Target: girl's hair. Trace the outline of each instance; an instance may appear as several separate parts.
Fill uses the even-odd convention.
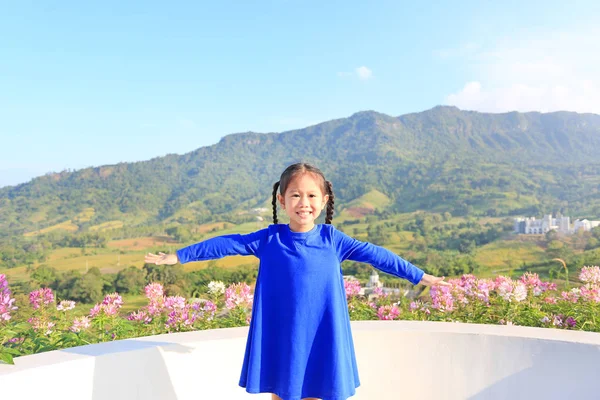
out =
[[[272,206],[273,204],[273,223],[278,224],[277,213],[277,190],[279,189],[282,196],[284,195],[291,180],[298,174],[310,173],[320,178],[322,192],[329,196],[327,204],[327,207],[325,223],[330,225],[332,220],[334,211],[334,196],[332,184],[331,182],[326,180],[324,174],[315,166],[305,163],[297,163],[287,167],[281,175],[280,180],[274,184],[273,189]]]

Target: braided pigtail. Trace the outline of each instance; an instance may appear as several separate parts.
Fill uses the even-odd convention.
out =
[[[334,212],[334,203],[335,197],[333,191],[332,183],[329,181],[325,181],[326,190],[329,197],[327,204],[327,207],[325,223],[327,224],[331,224]]]
[[[273,186],[272,204],[273,208],[273,223],[276,224],[278,223],[277,214],[277,191],[279,187],[280,183],[278,180]]]

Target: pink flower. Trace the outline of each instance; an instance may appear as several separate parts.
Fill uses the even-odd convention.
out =
[[[5,274],[0,274],[0,293],[4,294],[5,293],[10,290],[8,288],[8,283]]]
[[[209,321],[213,319],[217,308],[216,304],[210,301],[206,300],[206,301],[195,302],[192,304],[192,308],[196,313],[197,318],[202,319]]]
[[[580,289],[581,296],[585,299],[592,302],[596,302],[596,303],[600,302],[600,286],[589,286],[591,287],[583,286]]]
[[[96,304],[91,310],[90,308],[90,312],[89,316],[92,318],[96,316],[102,311],[102,307],[100,304]]]
[[[490,289],[491,291],[494,287],[494,282],[488,279],[481,279],[477,281],[477,290],[475,294],[477,298],[478,299],[486,303],[489,303],[489,297]]]
[[[541,281],[538,275],[539,274],[527,272],[525,274],[521,276],[520,281],[525,284],[528,288],[533,288],[541,285]]]
[[[385,293],[383,289],[384,288],[379,287],[375,287],[373,290],[373,294],[377,295],[377,296],[385,298],[389,296],[389,293]]]
[[[384,306],[380,306],[378,310],[377,315],[380,320],[393,320],[398,318],[400,314],[400,312],[396,305],[388,305]]]
[[[134,312],[130,313],[127,319],[131,321],[135,321],[142,322],[146,324],[151,322],[152,318],[149,316],[147,312],[142,310],[143,311]]]
[[[106,316],[114,316],[118,314],[119,307],[115,304],[110,304],[106,305],[102,305],[103,310]]]
[[[90,327],[90,320],[87,316],[83,316],[81,317],[75,318],[72,325],[69,329],[71,331],[77,333],[81,331]]]
[[[361,290],[361,286],[359,281],[355,279],[345,279],[344,282],[345,289],[347,298],[359,295]]]
[[[563,326],[563,316],[561,315],[556,315],[558,316],[554,316],[553,319],[552,323],[554,326],[561,327]]]
[[[105,297],[102,304],[105,305],[114,305],[118,308],[120,308],[121,307],[123,303],[122,298],[118,293],[113,293],[105,296]]]
[[[147,307],[148,313],[155,316],[161,314],[164,308],[164,298],[158,298],[156,299],[150,299],[149,303]]]
[[[43,305],[48,305],[54,302],[54,294],[50,288],[43,288],[30,292],[29,299],[30,303],[34,309],[38,309]]]
[[[237,307],[248,308],[252,305],[253,297],[250,293],[251,289],[247,284],[242,282],[242,283],[233,284],[228,287],[225,292],[226,302],[226,307],[229,309],[233,309]]]
[[[102,303],[102,307],[105,314],[109,316],[116,315],[121,307],[123,303],[121,296],[117,293],[113,293],[105,296],[105,297]]]
[[[174,330],[178,331],[182,329],[187,329],[191,328],[194,323],[197,319],[197,314],[193,310],[192,305],[186,304],[183,308],[177,307],[173,307],[171,312],[168,314],[168,318],[166,324],[166,328],[170,330]]]
[[[11,319],[10,311],[18,309],[14,305],[15,299],[11,297],[11,292],[8,286],[8,283],[4,274],[0,274],[0,321],[7,321]]]
[[[470,303],[470,301],[479,300],[488,303],[489,301],[489,293],[494,287],[493,281],[486,279],[477,279],[474,275],[466,274],[457,279],[449,279],[448,281],[452,286],[451,293],[455,302],[456,302],[460,305],[465,305]]]
[[[450,279],[448,282],[452,284],[452,288],[450,292],[454,298],[460,304],[465,305],[469,303],[468,295],[469,296],[473,294],[473,289],[472,284],[474,283],[469,280],[470,275],[465,275],[460,279]]]
[[[579,275],[579,279],[589,285],[600,285],[600,266],[584,266],[581,271]]]
[[[451,287],[445,286],[432,286],[430,289],[430,293],[432,300],[432,308],[437,309],[441,311],[453,311],[454,307],[454,300],[451,291]]]
[[[412,301],[409,306],[409,310],[412,312],[416,311],[419,307],[419,303],[416,301]]]
[[[497,291],[498,286],[504,283],[510,283],[512,286],[512,279],[508,277],[500,275],[501,276],[497,276],[494,280],[494,289],[496,289]]]
[[[145,288],[145,292],[146,296],[149,300],[149,303],[147,307],[147,310],[150,315],[155,316],[161,314],[165,307],[164,302],[165,302],[164,291],[163,286],[159,283],[155,282],[148,284]]]
[[[55,322],[45,321],[37,317],[32,317],[28,319],[28,321],[32,326],[34,330],[39,331],[44,331],[44,335],[49,335],[53,332],[52,329],[55,325]]]
[[[182,309],[185,308],[185,298],[184,298],[180,296],[170,296],[165,299],[164,303],[164,307],[170,310]]]
[[[477,281],[476,277],[470,274],[466,274],[457,279],[450,279],[448,282],[452,284],[456,289],[460,289],[459,292],[462,292],[463,296],[472,297],[475,295],[475,290],[477,286]]]
[[[574,303],[577,303],[580,297],[581,293],[580,289],[576,288],[572,288],[569,292],[564,291],[561,293],[561,297],[566,301]]]
[[[162,298],[164,294],[164,290],[162,285],[160,283],[154,282],[149,284],[145,287],[145,291],[146,295],[149,299],[153,299]]]
[[[495,281],[495,285],[498,295],[506,301],[510,302],[512,298],[512,294],[514,287],[512,279],[507,277],[502,276],[498,276]]]
[[[108,316],[112,316],[117,315],[119,310],[123,303],[121,296],[116,293],[106,295],[102,303],[100,304],[96,304],[90,311],[90,317],[94,317],[102,313]]]
[[[520,302],[527,298],[527,287],[523,280],[514,281],[510,278],[502,276],[496,277],[495,283],[496,291],[501,298],[506,301],[511,302],[513,301]],[[528,283],[535,282],[535,276],[525,279]]]
[[[556,298],[551,296],[549,296],[544,299],[544,301],[545,303],[550,304],[556,304],[557,302]]]
[[[421,301],[419,300],[415,300],[417,301],[412,301],[409,306],[409,310],[413,313],[417,311],[419,311],[423,312],[427,315],[431,314],[430,313],[430,309],[429,311],[428,306]]]

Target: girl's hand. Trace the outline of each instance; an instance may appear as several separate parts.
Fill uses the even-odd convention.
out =
[[[451,286],[451,284],[447,282],[444,281],[445,277],[436,277],[432,275],[426,274],[424,274],[420,282],[418,283],[428,286]]]
[[[162,265],[164,264],[169,265],[173,265],[178,263],[178,259],[176,254],[166,254],[159,251],[158,255],[150,253],[147,254],[144,258],[145,263],[151,264]]]

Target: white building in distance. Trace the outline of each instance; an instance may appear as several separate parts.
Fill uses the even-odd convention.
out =
[[[576,232],[580,230],[586,231],[590,231],[596,227],[600,226],[600,221],[590,221],[586,219],[581,220],[577,219],[574,223],[573,227],[573,231]]]
[[[571,227],[570,217],[561,217],[553,218],[551,214],[549,214],[538,220],[534,217],[526,218],[514,218],[514,232],[518,234],[545,234],[552,230],[565,234],[571,234],[580,230],[589,231],[598,226],[600,226],[600,221],[589,221],[586,219],[581,220],[577,219]]]

